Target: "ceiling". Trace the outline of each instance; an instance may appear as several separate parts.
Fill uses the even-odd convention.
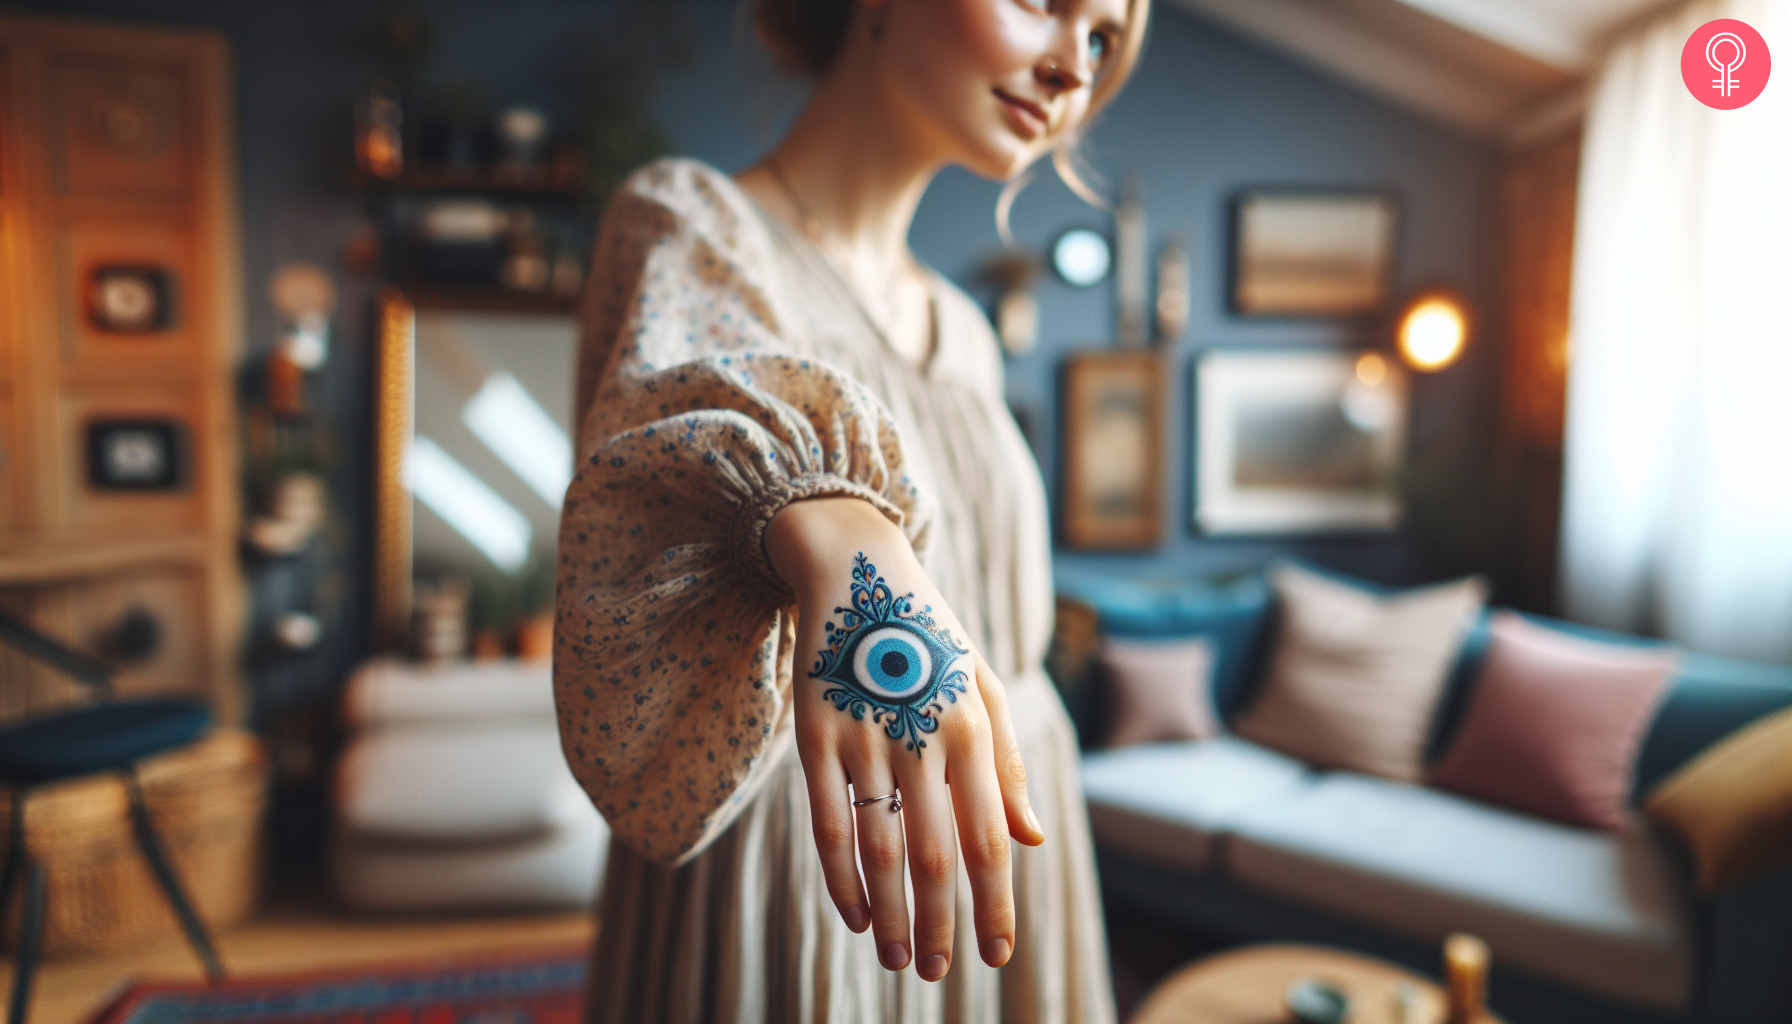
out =
[[[1404,107],[1477,135],[1516,147],[1550,135],[1578,121],[1584,100],[1583,82],[1605,40],[1633,22],[1683,0],[1171,0],[1177,4]]]

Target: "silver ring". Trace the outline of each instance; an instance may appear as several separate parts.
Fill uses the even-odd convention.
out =
[[[853,800],[852,804],[855,808],[876,803],[883,800],[891,800],[889,810],[893,813],[899,811],[902,806],[898,792],[881,796],[857,800]]]

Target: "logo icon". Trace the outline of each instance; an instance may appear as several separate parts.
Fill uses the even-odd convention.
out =
[[[1735,19],[1718,19],[1706,23],[1693,32],[1684,45],[1681,58],[1682,78],[1689,92],[1702,103],[1715,109],[1729,110],[1745,106],[1760,95],[1768,81],[1771,63],[1767,43],[1749,24]]]

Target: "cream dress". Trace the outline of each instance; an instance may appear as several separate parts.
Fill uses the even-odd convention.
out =
[[[563,745],[572,769],[613,828],[589,983],[587,1021],[623,1024],[886,1022],[1105,1024],[1116,1017],[1073,730],[1042,666],[1053,615],[1045,494],[1033,460],[1005,405],[998,344],[983,312],[948,280],[929,270],[935,347],[921,368],[898,356],[821,252],[708,163],[669,157],[639,168],[617,192],[602,222],[581,317],[578,466],[561,521],[554,677]],[[1017,932],[1013,959],[997,971],[976,954],[968,881],[960,864],[956,942],[949,976],[936,984],[879,966],[873,935],[847,930],[823,887],[800,763],[792,741],[791,669],[817,653],[795,650],[792,597],[766,564],[760,542],[765,523],[790,500],[829,493],[862,496],[904,529],[943,594],[1006,687],[1045,845],[1013,847]]]

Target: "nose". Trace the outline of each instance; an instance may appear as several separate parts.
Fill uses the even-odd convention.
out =
[[[1035,79],[1052,95],[1073,91],[1087,83],[1089,76],[1087,71],[1088,59],[1085,47],[1080,44],[1055,47],[1040,58],[1035,68]]]

